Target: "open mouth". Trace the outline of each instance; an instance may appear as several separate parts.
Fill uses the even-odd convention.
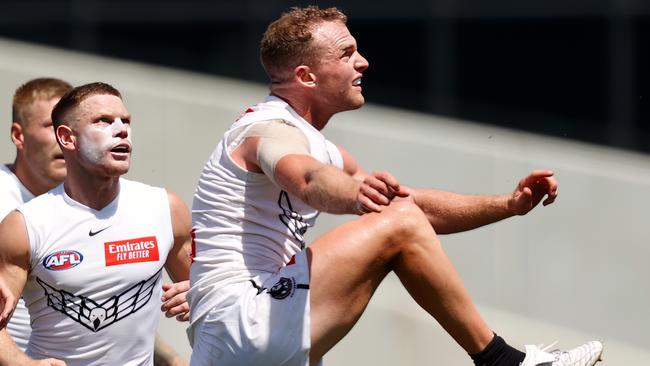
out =
[[[129,145],[125,144],[121,144],[114,147],[110,150],[112,153],[123,154],[127,154],[131,152],[131,148]]]
[[[355,79],[352,83],[353,86],[361,86],[361,78],[357,78],[359,79]]]

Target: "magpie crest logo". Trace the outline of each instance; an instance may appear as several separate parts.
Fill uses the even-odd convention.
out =
[[[56,311],[60,312],[93,332],[97,332],[136,312],[146,305],[153,295],[154,289],[158,288],[156,285],[161,277],[162,268],[152,276],[133,285],[128,289],[101,302],[96,301],[86,296],[74,294],[64,290],[56,288],[37,277],[36,281],[44,289],[47,300],[47,305]]]
[[[281,277],[278,282],[271,287],[268,291],[269,295],[275,299],[281,300],[286,298],[293,293],[295,287],[293,278]]]

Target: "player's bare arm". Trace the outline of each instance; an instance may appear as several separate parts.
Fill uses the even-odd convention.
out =
[[[66,366],[65,362],[53,358],[48,359],[34,360],[30,358],[18,348],[5,329],[1,329],[0,332],[0,348],[2,351],[0,354],[0,366],[10,366],[14,365],[29,366]]]
[[[343,170],[361,183],[360,192],[372,202],[370,205],[362,207],[362,212],[381,212],[383,206],[387,206],[395,197],[408,197],[410,193],[404,186],[400,185],[398,181],[391,173],[383,171],[368,173],[360,166],[347,150],[340,146],[337,146],[343,159],[344,165]]]
[[[359,212],[360,204],[371,206],[372,202],[359,191],[362,184],[341,170],[333,166],[324,164],[309,156],[303,155],[289,155],[282,158],[278,163],[275,170],[275,179],[280,188],[297,196],[312,207],[322,211],[337,214],[353,214]]]
[[[29,243],[24,221],[22,214],[16,211],[12,211],[0,224],[0,277],[2,280],[2,299],[0,299],[0,303],[3,307],[0,311],[0,328],[4,328],[10,317],[21,294],[26,281],[29,265]]]
[[[174,283],[163,285],[163,305],[160,307],[167,317],[171,317],[176,316],[177,320],[186,322],[189,318],[189,306],[186,299],[186,293],[189,288],[189,269],[191,262],[189,254],[191,249],[191,240],[190,236],[191,224],[191,220],[188,208],[176,193],[168,191],[168,196],[170,204],[170,210],[172,221],[172,226],[174,237],[174,245],[168,255],[165,267],[167,271]]]
[[[294,127],[286,125],[276,125],[272,129],[281,129],[284,134],[267,130],[259,132],[257,136],[248,137],[231,153],[231,157],[236,164],[249,171],[265,174],[282,189],[299,197],[311,206],[322,211],[337,214],[351,214],[358,213],[362,203],[372,204],[371,200],[364,197],[360,192],[361,182],[355,179],[349,174],[333,166],[324,164],[308,155],[308,149],[300,139],[300,132]]]
[[[511,194],[490,196],[486,195],[467,195],[432,189],[416,189],[403,186],[390,173],[384,172],[366,173],[347,151],[339,146],[345,165],[344,170],[356,179],[365,182],[361,189],[377,206],[386,205],[396,196],[407,196],[411,193],[416,203],[422,209],[433,226],[439,234],[444,234],[460,232],[472,229],[499,221],[515,215],[524,215],[535,207],[544,199],[543,206],[553,203],[557,196],[558,185],[551,170],[536,170],[520,180],[516,188]]]
[[[50,365],[55,366],[66,365],[61,361],[53,359],[39,360],[33,360],[20,350],[6,331],[5,326],[9,319],[22,292],[26,281],[29,265],[29,243],[23,215],[17,211],[12,211],[0,224],[0,277],[2,281],[0,287],[4,288],[1,294],[0,305],[4,306],[0,311],[0,350],[0,366],[11,365]]]
[[[553,172],[548,170],[538,170],[532,172],[518,182],[517,186],[511,194],[490,196],[484,195],[467,195],[431,189],[411,189],[415,202],[422,209],[433,226],[439,234],[445,234],[465,231],[489,224],[517,215],[524,215],[533,209],[543,200],[543,206],[553,203],[557,196],[558,185]]]

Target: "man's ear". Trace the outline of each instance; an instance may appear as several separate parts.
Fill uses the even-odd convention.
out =
[[[312,87],[317,85],[317,78],[315,74],[311,72],[311,68],[305,65],[301,65],[296,67],[294,71],[295,77],[300,83],[308,87]]]
[[[65,125],[59,125],[56,129],[56,137],[58,142],[62,149],[73,150],[75,149],[76,142],[76,138],[73,133],[70,127]]]
[[[10,134],[12,142],[13,142],[17,149],[21,150],[23,148],[24,144],[24,139],[23,126],[22,126],[17,122],[13,122],[11,126],[11,130]]]

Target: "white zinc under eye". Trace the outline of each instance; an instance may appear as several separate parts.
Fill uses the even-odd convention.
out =
[[[125,125],[128,133],[126,139],[131,145],[131,129],[130,124],[126,124],[118,117],[103,127],[100,127],[95,124],[83,129],[80,134],[80,155],[86,160],[96,164],[100,162],[103,155],[123,138],[117,137]]]

